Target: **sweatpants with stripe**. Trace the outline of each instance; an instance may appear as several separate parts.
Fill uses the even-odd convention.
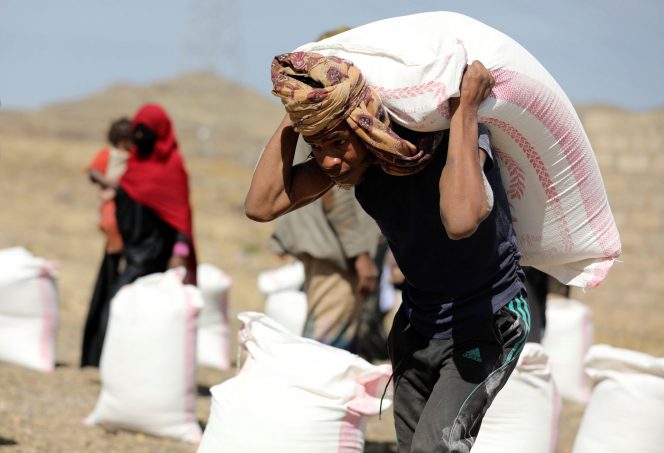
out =
[[[481,422],[489,406],[512,372],[528,335],[530,322],[530,315],[525,296],[522,292],[492,316],[450,339],[430,339],[415,332],[403,310],[398,311],[388,340],[390,355],[394,370],[394,413],[399,453],[464,453],[469,452],[478,434]]]

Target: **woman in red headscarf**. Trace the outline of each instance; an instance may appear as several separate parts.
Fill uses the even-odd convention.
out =
[[[126,264],[105,304],[100,309],[97,325],[93,326],[96,333],[85,346],[80,366],[98,366],[104,339],[111,299],[120,288],[145,275],[164,271],[171,267],[184,266],[186,270],[184,284],[196,284],[196,258],[193,238],[192,217],[189,195],[188,177],[170,119],[164,109],[155,104],[146,104],[139,109],[132,121],[134,147],[128,160],[126,171],[120,180],[115,200],[117,222],[124,244],[123,257]]]

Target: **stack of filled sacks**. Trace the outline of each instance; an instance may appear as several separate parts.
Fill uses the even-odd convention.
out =
[[[556,451],[562,403],[552,376],[550,361],[541,345],[534,343],[526,343],[520,356],[516,367],[503,388],[498,394],[484,417],[477,440],[472,449],[473,453],[552,453]]]
[[[0,361],[9,362],[39,371],[50,372],[55,368],[55,351],[58,322],[58,295],[56,283],[56,264],[41,258],[35,257],[22,247],[0,250]]]
[[[379,97],[391,118],[404,127],[423,132],[439,131],[450,128],[449,98],[459,96],[461,79],[466,65],[475,60],[482,62],[491,72],[496,82],[488,99],[479,108],[479,121],[486,124],[492,132],[492,148],[498,161],[511,208],[522,264],[535,267],[567,284],[582,287],[595,287],[602,281],[620,252],[620,239],[607,199],[601,175],[589,141],[572,104],[555,80],[529,52],[508,36],[474,19],[453,12],[432,12],[388,19],[368,24],[320,41],[301,46],[297,50],[339,57],[351,62],[360,69],[367,83]],[[393,153],[380,164],[405,165],[417,156]],[[298,69],[301,55],[295,53],[290,59]],[[370,131],[372,122],[367,120],[365,128]]]
[[[590,308],[576,300],[559,297],[547,299],[546,312],[546,328],[542,343],[543,347],[550,359],[554,380],[563,399],[578,403],[587,403],[590,396],[590,384],[584,368],[584,360],[593,342],[593,320]]]
[[[238,316],[243,325],[240,335],[241,344],[248,356],[238,375],[212,388],[212,405],[209,419],[198,453],[209,453],[221,451],[251,453],[315,453],[364,452],[365,416],[378,414],[382,396],[392,371],[389,365],[375,366],[348,352],[290,334],[287,330],[262,313],[246,312]],[[382,402],[383,410],[392,404],[388,396]]]
[[[626,452],[657,453],[664,451],[664,362],[664,358],[656,358],[644,353],[611,347],[606,345],[595,345],[590,348],[585,361],[586,371],[595,384],[575,440],[573,453],[622,453]]]
[[[197,349],[197,364],[222,370],[228,370],[231,364],[230,353],[230,343],[231,331],[228,314],[229,306],[229,293],[231,285],[231,278],[220,269],[210,264],[200,264],[197,270],[198,287],[202,294],[204,304],[200,312],[198,320]]]
[[[307,296],[301,289],[304,283],[305,277],[304,267],[302,261],[297,261],[272,270],[261,272],[258,277],[258,288],[266,297],[264,313],[287,329],[291,334],[301,335],[303,331],[307,313]]]
[[[124,286],[112,300],[108,327],[100,365],[102,389],[95,408],[85,421],[89,424],[98,424],[111,428],[119,428],[145,432],[153,435],[170,437],[191,442],[200,442],[201,430],[195,417],[196,389],[196,325],[198,312],[203,305],[201,293],[196,287],[182,284],[182,271],[171,270],[165,273],[157,273],[138,279],[132,284]]]

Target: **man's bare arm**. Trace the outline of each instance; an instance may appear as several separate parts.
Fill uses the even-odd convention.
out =
[[[480,63],[476,61],[469,65],[462,79],[460,99],[451,100],[452,114],[447,158],[439,183],[441,220],[450,239],[461,239],[471,236],[490,212],[491,208],[484,185],[483,165],[487,155],[478,146],[478,107],[489,95],[494,81],[489,71]]]
[[[281,123],[267,144],[257,164],[245,202],[245,213],[252,220],[263,222],[270,221],[283,214],[314,201],[332,187],[333,183],[331,179],[323,173],[316,161],[311,159],[297,165],[293,166],[295,150],[299,134],[293,126],[287,113]]]

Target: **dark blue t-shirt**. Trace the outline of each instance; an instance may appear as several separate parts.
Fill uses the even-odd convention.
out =
[[[450,338],[457,329],[461,331],[496,312],[524,288],[522,271],[518,263],[520,256],[516,247],[516,237],[512,225],[508,202],[497,163],[493,158],[488,129],[480,124],[479,146],[487,152],[488,157],[484,171],[493,192],[494,202],[492,211],[470,238],[452,241],[445,231],[440,217],[439,204],[439,179],[447,157],[448,131],[444,137],[430,164],[417,174],[406,176],[390,176],[376,166],[368,170],[364,180],[355,189],[356,197],[367,213],[374,218],[385,236],[400,268],[406,279],[403,291],[403,303],[412,324],[419,333],[430,338]]]

